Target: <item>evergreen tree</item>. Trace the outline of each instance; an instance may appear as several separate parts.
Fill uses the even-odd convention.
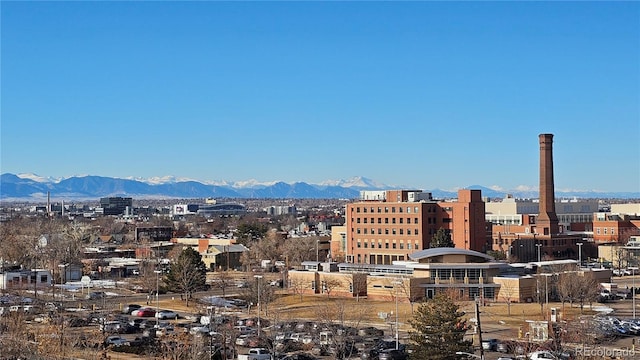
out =
[[[171,264],[171,268],[166,280],[170,288],[183,294],[187,305],[192,292],[206,289],[206,266],[202,260],[200,254],[189,246],[181,251],[179,255]]]
[[[459,307],[450,297],[443,293],[438,293],[435,297],[421,304],[409,322],[414,330],[410,332],[413,351],[410,356],[411,360],[452,360],[460,358],[455,352],[469,352],[472,341],[463,339],[468,327],[463,312],[459,311]]]
[[[434,234],[430,243],[430,248],[435,248],[448,247],[452,248],[455,247],[453,242],[449,231],[441,228]]]

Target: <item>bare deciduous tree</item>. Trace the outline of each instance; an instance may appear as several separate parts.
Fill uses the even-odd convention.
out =
[[[226,295],[226,289],[233,286],[235,282],[235,280],[228,271],[220,271],[215,273],[212,286],[222,291],[222,296],[225,297]]]
[[[337,288],[341,287],[343,283],[342,282],[339,278],[333,277],[323,276],[322,275],[321,280],[322,291],[326,293],[328,298],[329,297],[330,297],[331,292]]]
[[[500,284],[499,297],[504,300],[507,305],[508,312],[508,316],[511,316],[511,304],[513,300],[514,294],[518,293],[518,289],[515,284],[515,282],[507,281]]]
[[[354,355],[357,351],[353,343],[349,341],[350,333],[347,328],[359,329],[370,311],[366,303],[360,302],[355,302],[343,299],[337,299],[327,306],[320,306],[315,308],[315,312],[316,321],[322,330],[328,344],[332,345],[335,349],[335,354],[331,354],[337,359],[344,359],[349,358]]]

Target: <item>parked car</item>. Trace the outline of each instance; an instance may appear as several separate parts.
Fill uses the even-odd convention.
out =
[[[379,337],[384,336],[384,331],[375,327],[366,327],[358,330],[358,334],[359,336],[368,337],[374,337],[378,336]]]
[[[125,306],[124,306],[122,310],[122,313],[125,314],[130,314],[135,310],[137,310],[141,308],[141,305],[135,304],[129,304]]]
[[[127,344],[127,340],[119,336],[115,335],[111,336],[110,336],[105,339],[105,344],[108,345],[119,346]]]
[[[487,339],[482,341],[482,346],[484,350],[491,351],[497,351],[498,341],[497,339]]]
[[[556,360],[558,359],[555,355],[548,351],[537,351],[527,354],[527,358],[531,360]]]
[[[496,345],[496,351],[499,352],[503,353],[507,353],[509,352],[509,348],[508,343],[504,342],[498,342]]]
[[[85,298],[88,300],[92,300],[101,299],[106,297],[106,293],[101,291],[96,291],[88,293]]]
[[[401,350],[389,349],[384,349],[386,350],[381,350],[378,354],[378,360],[405,360],[408,358],[408,354],[405,352]]]
[[[131,315],[133,316],[142,317],[154,317],[155,315],[155,310],[154,310],[150,308],[141,308],[137,310],[134,310]]]
[[[178,314],[176,312],[169,310],[161,310],[155,314],[155,318],[156,317],[160,319],[176,319],[178,318]]]

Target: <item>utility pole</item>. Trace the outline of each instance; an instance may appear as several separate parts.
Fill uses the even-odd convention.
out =
[[[477,328],[479,341],[480,349],[480,360],[484,360],[484,351],[482,343],[482,336],[481,323],[480,316],[479,303],[478,298],[476,298],[475,305],[475,309],[477,324]]]

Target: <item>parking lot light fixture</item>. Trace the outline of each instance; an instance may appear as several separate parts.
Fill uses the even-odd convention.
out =
[[[257,325],[258,327],[258,338],[260,338],[261,332],[261,319],[260,321],[261,316],[261,312],[260,291],[260,285],[261,279],[264,277],[261,275],[254,275],[254,279],[255,277],[257,281],[257,291],[258,311]]]
[[[158,315],[159,309],[159,274],[162,272],[159,270],[154,270],[154,272],[156,275],[156,314],[155,312],[156,320],[156,328],[158,327],[159,323],[159,319]]]
[[[584,243],[580,242],[575,244],[578,246],[579,251],[579,269],[582,268],[582,248],[583,244]]]
[[[629,267],[629,268],[632,272],[632,299],[633,315],[633,319],[636,319],[636,301],[635,299],[636,295],[635,278],[637,267]]]

